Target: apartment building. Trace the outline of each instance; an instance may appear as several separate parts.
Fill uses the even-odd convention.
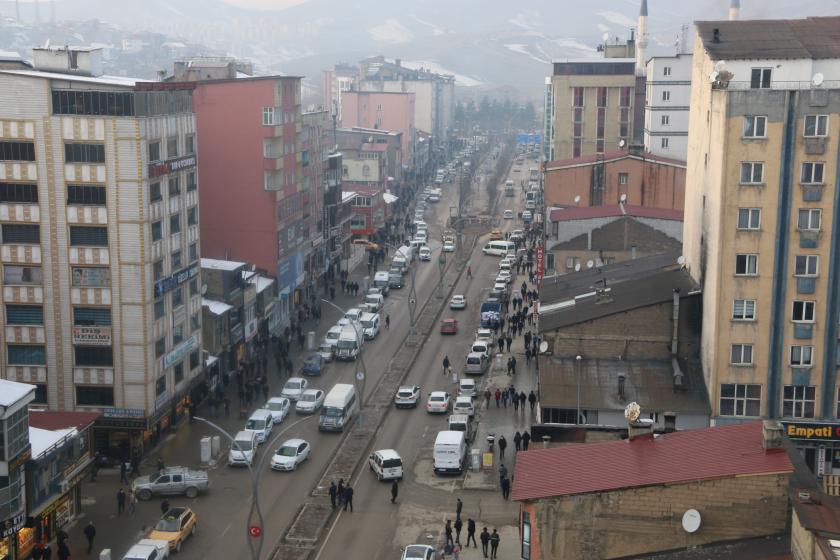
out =
[[[415,119],[415,93],[385,92],[359,92],[351,91],[343,93],[342,100],[342,115],[341,126],[347,128],[362,128],[397,132],[401,134],[402,140],[401,145],[402,153],[406,158],[402,161],[408,168],[415,169],[414,152],[414,144],[416,140]],[[402,169],[398,169],[399,175],[391,175],[397,177],[402,176]]]
[[[542,144],[541,148],[542,154],[542,161],[551,161],[555,159],[554,154],[554,111],[553,92],[552,77],[545,77],[543,101],[543,123]]]
[[[684,232],[684,255],[691,274],[702,286],[704,298],[702,348],[703,368],[716,423],[730,423],[756,417],[780,418],[814,471],[840,475],[840,398],[838,378],[838,313],[840,309],[840,257],[840,190],[838,168],[840,153],[840,46],[837,40],[840,16],[791,20],[711,21],[696,23],[690,111]]]
[[[647,62],[644,126],[644,143],[646,151],[661,156],[685,161],[687,149],[688,135],[689,102],[691,94],[692,54],[652,57]]]
[[[180,414],[192,386],[201,378],[201,312],[195,120],[190,86],[154,83],[102,75],[100,49],[34,48],[34,69],[0,71],[0,253],[3,270],[3,312],[0,316],[5,337],[0,362],[5,378],[35,384],[35,402],[53,409],[102,411],[103,415],[96,425],[96,449],[117,448],[139,452]]]
[[[358,80],[358,69],[356,66],[344,63],[334,65],[331,69],[323,71],[322,95],[324,101],[323,105],[330,113],[340,120],[342,117],[342,99],[343,93],[354,89]]]

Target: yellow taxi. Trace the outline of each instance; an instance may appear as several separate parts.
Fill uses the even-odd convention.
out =
[[[168,541],[170,550],[180,552],[183,541],[187,538],[195,533],[197,522],[195,514],[190,508],[184,507],[176,507],[168,510],[157,523],[154,528],[150,533],[148,537],[150,539]]]
[[[503,235],[501,231],[501,230],[496,229],[496,230],[491,231],[489,238],[492,241],[499,240],[503,239]]]

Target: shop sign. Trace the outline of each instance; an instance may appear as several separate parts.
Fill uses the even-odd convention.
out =
[[[111,327],[73,327],[72,332],[72,340],[74,344],[89,346],[111,346]]]
[[[170,400],[170,396],[168,392],[169,391],[165,391],[155,399],[155,410],[159,410],[163,409]]]
[[[245,324],[245,340],[248,341],[252,339],[257,333],[257,328],[258,324],[256,319],[252,319]]]
[[[148,173],[150,178],[154,178],[165,174],[182,170],[195,167],[196,163],[195,154],[171,159],[166,161],[157,163],[150,163],[148,167]]]
[[[66,498],[62,501],[56,509],[55,516],[55,522],[57,527],[63,527],[70,521],[71,517],[71,504],[68,493]]]
[[[27,448],[11,461],[9,463],[7,472],[10,472],[16,470],[28,460],[31,458],[31,446],[27,446]]]
[[[197,345],[197,339],[195,335],[192,336],[178,345],[169,353],[164,356],[164,367],[167,368],[171,367],[180,360],[188,353],[192,351]]]
[[[23,527],[26,517],[24,513],[21,513],[11,518],[4,521],[2,525],[2,533],[0,537],[6,538],[12,535],[16,532]]]
[[[544,249],[542,246],[538,246],[536,250],[536,261],[537,269],[536,274],[538,281],[542,279],[544,275]]]
[[[788,438],[801,440],[820,441],[840,441],[840,424],[803,423],[799,422],[782,422],[785,428],[785,433]]]
[[[198,274],[200,267],[197,263],[193,265],[183,269],[174,274],[155,283],[154,288],[155,299],[185,283]]]
[[[105,408],[102,413],[105,418],[130,418],[145,419],[145,409],[125,408]]]

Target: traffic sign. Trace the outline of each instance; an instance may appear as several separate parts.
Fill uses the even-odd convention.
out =
[[[362,381],[365,379],[365,375],[364,372],[360,371],[359,370],[356,374],[356,379],[360,381]]]
[[[260,526],[258,525],[251,525],[248,530],[250,536],[256,538],[260,537],[262,530]]]

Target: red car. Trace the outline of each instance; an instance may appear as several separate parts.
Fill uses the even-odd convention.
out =
[[[446,318],[441,320],[440,333],[443,334],[457,334],[458,328],[458,324],[456,319],[452,318]]]

